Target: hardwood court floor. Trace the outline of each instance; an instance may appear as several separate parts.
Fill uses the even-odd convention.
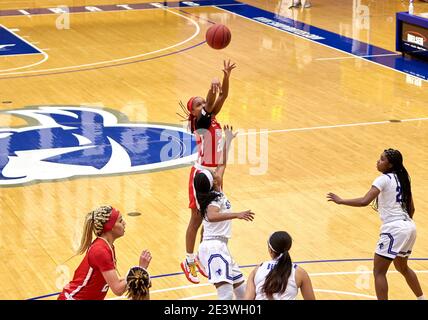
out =
[[[237,139],[233,161],[226,171],[225,189],[235,210],[251,209],[257,214],[254,223],[234,221],[230,250],[241,266],[253,265],[267,259],[266,239],[275,230],[286,230],[293,236],[294,242],[291,254],[294,261],[312,261],[302,265],[311,274],[318,299],[370,299],[375,297],[370,261],[377,240],[380,223],[377,213],[370,208],[356,208],[337,206],[327,202],[325,196],[330,191],[346,197],[358,197],[366,192],[377,175],[375,164],[381,152],[389,146],[401,150],[412,179],[418,236],[412,257],[423,259],[411,262],[427,294],[428,224],[426,219],[428,210],[428,141],[427,82],[250,20],[215,7],[202,6],[193,8],[135,10],[70,14],[70,29],[57,29],[58,14],[25,16],[0,16],[0,24],[33,43],[46,54],[28,56],[0,57],[0,99],[2,111],[45,105],[82,105],[103,108],[122,113],[130,122],[180,125],[177,115],[179,99],[185,101],[192,95],[205,95],[213,77],[222,77],[223,59],[231,59],[239,66],[232,72],[229,97],[219,117],[220,123],[234,125],[243,134]],[[149,248],[153,256],[151,275],[166,275],[153,280],[152,299],[215,298],[213,289],[204,279],[201,286],[191,286],[179,272],[185,249],[184,237],[189,217],[187,190],[189,165],[164,170],[103,176],[84,176],[1,188],[0,250],[2,257],[0,265],[0,299],[25,299],[58,292],[80,262],[80,257],[70,258],[79,239],[84,215],[99,205],[110,204],[119,208],[127,223],[125,236],[116,242],[118,268],[122,276],[135,264],[142,249]],[[402,1],[355,1],[313,0],[313,8],[288,10],[285,1],[246,0],[247,4],[391,51],[395,51],[395,12],[407,10]],[[66,5],[71,7],[116,4],[116,1],[51,1],[1,1],[0,10],[42,8]],[[232,42],[225,50],[215,51],[202,42],[210,22],[225,23],[232,31]],[[389,277],[390,297],[394,299],[414,299],[400,274],[391,273]],[[245,145],[253,137],[248,130],[270,131],[256,141],[268,141],[266,153],[259,160],[260,142],[254,155]],[[25,119],[1,112],[0,128],[13,128],[29,125]],[[428,4],[416,2],[416,12],[428,12]],[[240,147],[247,152],[246,161],[239,161],[237,152]],[[141,212],[140,216],[127,216],[127,212]],[[128,5],[152,1],[132,0]],[[247,267],[242,269],[247,276],[251,269]],[[392,119],[410,121],[388,122]]]

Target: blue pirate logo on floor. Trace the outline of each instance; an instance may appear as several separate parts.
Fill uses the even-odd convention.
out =
[[[219,268],[216,272],[218,275],[219,276],[221,276],[222,272],[223,271]]]
[[[105,109],[80,106],[37,106],[26,109],[3,111],[2,113],[12,114],[27,119],[29,125],[17,128],[0,128],[0,186],[14,185],[36,181],[59,179],[82,176],[131,173],[177,166],[182,165],[197,158],[195,137],[182,128],[167,125],[130,123],[124,115],[117,112],[113,113]]]

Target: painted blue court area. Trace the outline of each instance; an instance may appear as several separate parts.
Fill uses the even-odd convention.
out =
[[[240,2],[231,1],[227,5],[216,4],[224,10],[260,23],[265,25],[309,40],[345,53],[353,55],[374,63],[426,80],[428,80],[428,61],[413,59],[407,57],[403,57],[400,53],[394,52],[375,46],[350,38],[322,29],[281,16],[274,13],[257,8],[250,5],[235,5]]]
[[[43,53],[35,47],[4,27],[0,25],[0,56],[12,56],[17,55],[38,54]]]

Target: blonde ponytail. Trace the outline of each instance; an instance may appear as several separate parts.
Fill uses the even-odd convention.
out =
[[[105,223],[109,220],[112,210],[112,206],[102,206],[92,211],[86,215],[85,220],[81,241],[79,248],[77,250],[77,254],[82,254],[86,252],[90,246],[92,242],[92,236],[93,232],[97,237],[101,235]]]

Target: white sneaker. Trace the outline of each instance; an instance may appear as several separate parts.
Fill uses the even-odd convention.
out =
[[[291,0],[291,5],[290,3],[289,9],[292,8],[297,8],[301,6],[301,1],[299,0]]]
[[[307,0],[304,5],[304,8],[310,8],[311,6],[311,4],[309,0]]]

